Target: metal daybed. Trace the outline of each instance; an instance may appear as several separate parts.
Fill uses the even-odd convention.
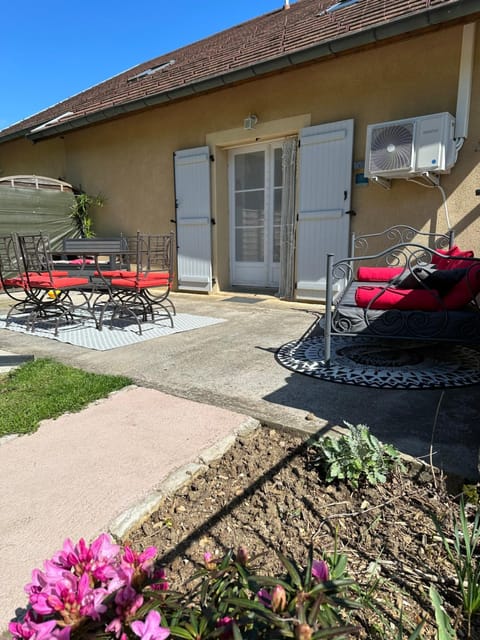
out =
[[[329,365],[331,357],[331,341],[333,335],[372,337],[383,339],[398,339],[480,343],[480,259],[473,257],[472,251],[462,251],[455,246],[453,234],[439,234],[422,232],[406,225],[399,225],[378,233],[354,237],[352,243],[352,256],[336,262],[332,253],[327,256],[327,286],[324,334],[325,340],[325,364]]]

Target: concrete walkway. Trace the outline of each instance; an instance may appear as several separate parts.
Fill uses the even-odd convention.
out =
[[[0,504],[0,561],[2,581],[0,592],[0,632],[4,629],[18,607],[27,604],[23,586],[31,579],[31,571],[61,547],[65,538],[69,537],[75,542],[82,537],[89,540],[105,530],[120,538],[137,522],[154,510],[166,493],[174,490],[205,463],[221,456],[233,442],[236,434],[255,428],[258,424],[255,420],[231,411],[174,397],[152,389],[129,387],[93,404],[81,412],[42,422],[38,431],[31,435],[0,441],[0,482],[3,489]]]
[[[0,329],[0,348],[15,354],[48,357],[92,372],[127,375],[142,389],[129,389],[76,415],[43,426],[39,433],[10,441],[0,447],[0,474],[4,494],[0,506],[0,555],[3,583],[11,586],[12,597],[3,588],[0,603],[0,630],[21,600],[21,586],[28,580],[31,570],[56,550],[67,536],[88,538],[111,526],[121,532],[138,513],[129,510],[139,502],[141,510],[159,498],[169,479],[179,480],[178,470],[198,461],[212,445],[220,444],[242,427],[252,427],[247,415],[265,424],[296,430],[308,434],[338,430],[344,423],[366,423],[377,437],[398,447],[402,452],[429,460],[448,473],[471,479],[478,478],[480,405],[479,386],[434,391],[384,390],[324,382],[288,371],[274,359],[278,347],[303,335],[317,318],[320,310],[316,306],[280,301],[270,297],[239,294],[208,296],[173,294],[178,312],[224,318],[224,323],[104,352],[90,350],[35,336]],[[7,557],[14,563],[7,569]]]

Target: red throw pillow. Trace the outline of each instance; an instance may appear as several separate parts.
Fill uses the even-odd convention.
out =
[[[438,254],[439,253],[447,257],[443,258],[435,254],[432,257],[432,264],[436,265],[438,269],[442,270],[444,269],[461,268],[460,261],[447,259],[449,256],[457,258],[474,258],[474,251],[464,251],[460,250],[458,246],[455,245],[449,249],[444,250],[440,249],[436,250]]]
[[[443,299],[443,303],[447,309],[459,309],[465,306],[475,298],[478,293],[480,293],[480,263],[477,263],[472,266],[470,262],[470,267],[466,272],[465,276],[455,286]]]
[[[355,301],[358,307],[380,310],[396,309],[403,310],[412,310],[435,311],[439,310],[442,306],[439,295],[436,292],[423,289],[399,289],[376,287],[362,287],[357,288],[355,295]]]

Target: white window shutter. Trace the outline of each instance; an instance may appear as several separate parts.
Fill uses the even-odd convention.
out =
[[[212,288],[211,214],[210,167],[210,154],[208,146],[174,152],[176,212],[177,236],[177,259],[178,289],[201,292],[209,292]]]
[[[324,300],[326,288],[326,253],[333,253],[336,260],[347,257],[349,248],[350,217],[347,212],[350,208],[352,176],[353,119],[304,128],[300,133],[298,190],[299,194],[298,207],[296,285],[296,299]]]

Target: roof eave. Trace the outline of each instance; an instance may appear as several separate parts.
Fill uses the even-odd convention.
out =
[[[442,5],[416,13],[385,24],[373,25],[363,31],[347,35],[297,51],[225,73],[207,78],[176,88],[133,101],[111,106],[71,120],[32,133],[29,128],[0,137],[0,143],[25,136],[34,142],[53,137],[128,113],[143,110],[148,107],[160,105],[228,86],[250,79],[286,69],[290,67],[332,56],[411,33],[470,17],[474,20],[480,16],[477,0],[464,0],[456,5]]]

